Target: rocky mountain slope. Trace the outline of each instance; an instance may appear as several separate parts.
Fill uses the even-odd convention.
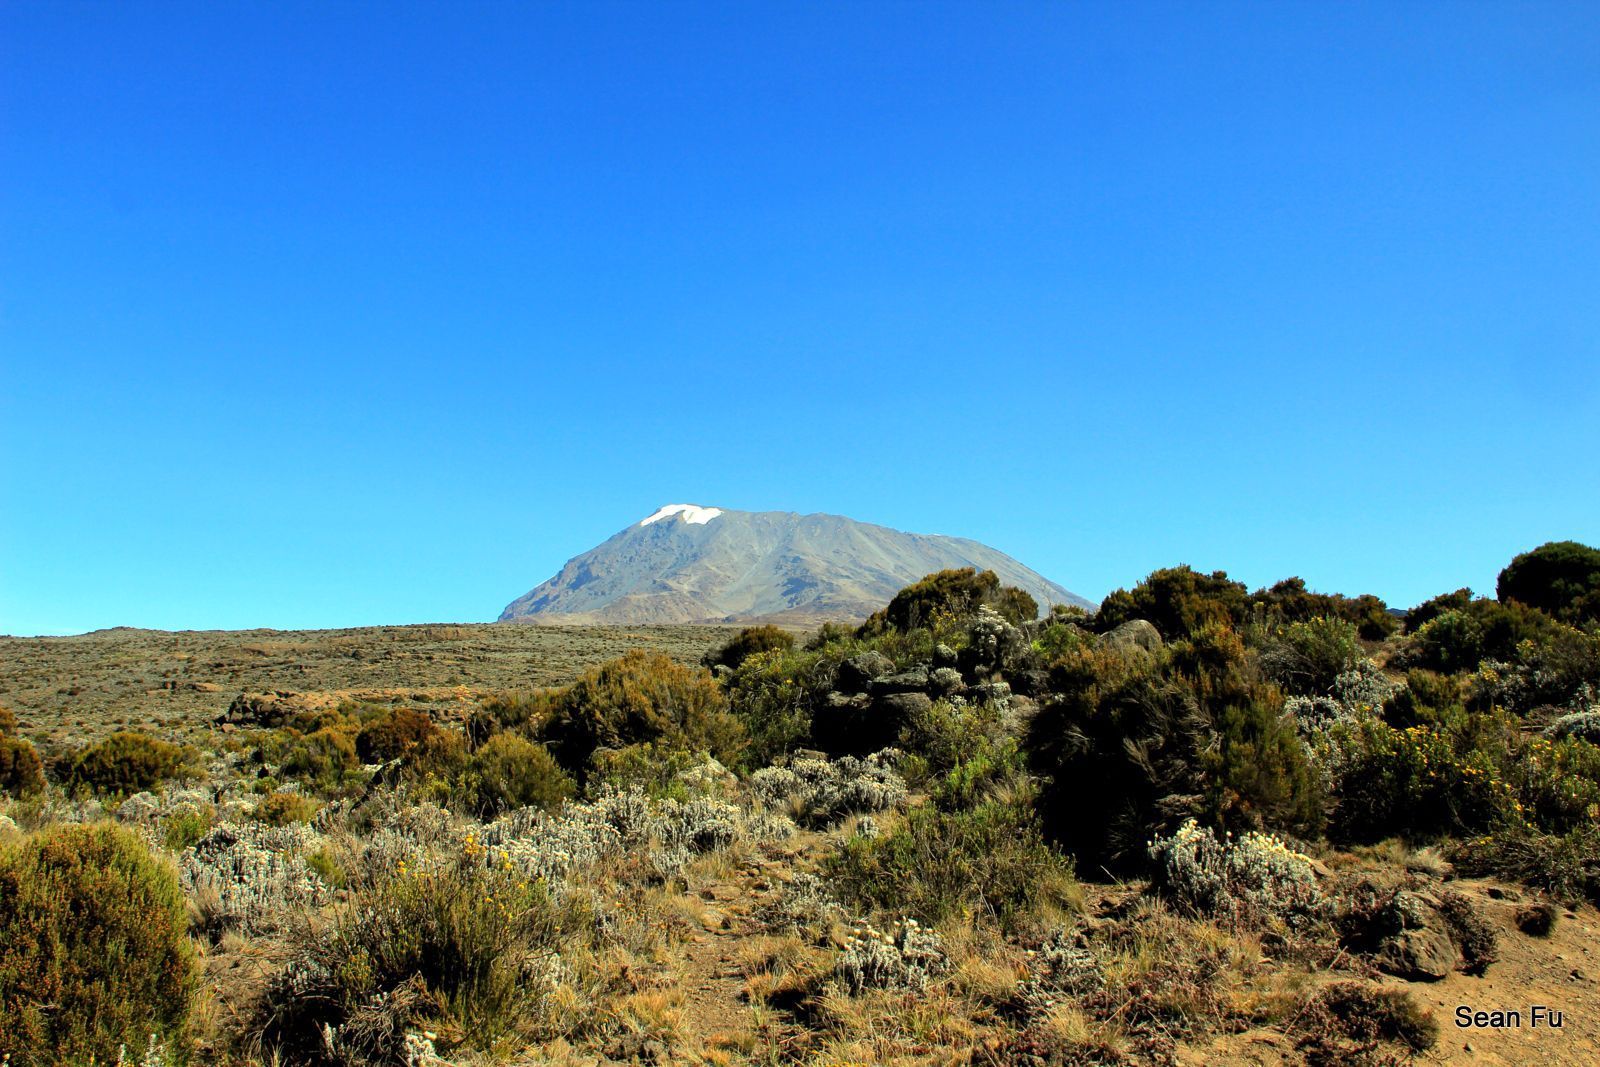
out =
[[[1092,606],[1089,602],[996,550],[969,539],[907,533],[834,515],[741,511],[691,505],[669,505],[566,563],[558,574],[506,606],[500,621],[623,624],[769,621],[807,622],[865,618],[908,583],[943,568],[971,567],[996,571],[1003,583],[1027,590],[1043,608],[1058,603]]]

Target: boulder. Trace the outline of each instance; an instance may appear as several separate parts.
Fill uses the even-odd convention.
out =
[[[956,693],[963,689],[965,684],[959,671],[951,667],[938,667],[928,674],[928,691],[932,694],[939,697],[947,697]]]
[[[273,693],[240,693],[231,703],[219,722],[266,728],[275,728],[281,726],[303,709],[300,702],[294,699],[298,694],[280,691]]]
[[[1164,644],[1159,632],[1149,621],[1142,619],[1132,619],[1101,636],[1101,646],[1121,651],[1132,651],[1157,652]]]
[[[930,680],[927,670],[919,667],[895,674],[875,678],[868,685],[868,692],[875,697],[888,694],[903,693],[924,692],[929,688]]]
[[[934,646],[932,661],[935,668],[954,668],[958,666],[959,660],[958,653],[951,647],[943,643],[939,643]]]
[[[1392,930],[1379,944],[1376,956],[1378,966],[1388,973],[1409,981],[1437,981],[1449,976],[1461,962],[1447,922],[1434,901],[1417,893],[1402,891],[1395,893],[1383,917]]]
[[[925,692],[901,692],[884,694],[873,699],[872,710],[875,721],[875,733],[883,731],[884,743],[874,747],[885,747],[898,739],[900,728],[916,716],[926,713],[932,707],[932,700]]]
[[[976,704],[991,703],[997,704],[1007,702],[1012,694],[1009,684],[1001,678],[976,685],[970,687],[967,694],[969,700]]]
[[[874,650],[848,658],[839,664],[836,675],[836,686],[841,692],[852,693],[865,692],[870,682],[874,679],[890,674],[894,671],[894,663],[886,656]]]
[[[1041,669],[1026,669],[1012,672],[1009,679],[1012,692],[1025,696],[1036,698],[1041,697],[1049,691],[1049,672]]]

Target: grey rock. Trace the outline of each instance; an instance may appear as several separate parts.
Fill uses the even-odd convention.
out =
[[[974,703],[1002,703],[1008,701],[1012,694],[1009,684],[1003,678],[971,686],[966,696]]]
[[[1164,644],[1159,632],[1149,621],[1142,619],[1135,619],[1124,623],[1102,636],[1101,642],[1104,647],[1123,651],[1136,650],[1147,652],[1157,652]]]
[[[935,668],[956,668],[959,661],[958,652],[944,643],[937,643],[933,651],[933,664]]]
[[[884,720],[883,725],[886,729],[892,727],[896,735],[900,726],[931,709],[932,700],[925,692],[901,692],[884,694],[873,699],[872,710],[874,715]]]
[[[1030,669],[1012,672],[1009,680],[1013,693],[1036,698],[1048,692],[1049,688],[1049,672],[1041,669]]]
[[[1436,903],[1417,893],[1402,891],[1396,893],[1385,917],[1391,925],[1399,928],[1383,939],[1376,954],[1378,966],[1388,973],[1410,981],[1437,981],[1449,976],[1460,964],[1460,957],[1450,935],[1449,928]]]
[[[836,675],[836,685],[840,691],[856,693],[865,691],[871,681],[894,671],[894,663],[886,656],[874,650],[847,659],[839,664]]]
[[[924,668],[914,668],[910,670],[873,679],[868,686],[868,691],[874,696],[895,693],[925,692],[929,686],[929,674]]]

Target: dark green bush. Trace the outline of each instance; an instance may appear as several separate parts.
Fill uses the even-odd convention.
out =
[[[198,754],[191,748],[162,741],[137,732],[120,732],[73,755],[68,762],[65,777],[69,786],[87,788],[101,794],[122,795],[151,789],[166,780],[198,774]]]
[[[282,776],[299,778],[327,789],[337,789],[357,775],[361,767],[355,741],[347,728],[323,727],[307,735],[287,737],[279,758],[279,772]]]
[[[589,793],[596,794],[609,790],[625,792],[637,790],[654,799],[674,798],[681,801],[689,799],[689,792],[677,778],[697,762],[696,755],[684,749],[667,747],[653,743],[642,743],[619,749],[598,749],[592,758],[587,781]]]
[[[903,633],[917,629],[930,629],[939,621],[953,622],[974,615],[980,607],[990,607],[1015,624],[1032,621],[1038,617],[1038,605],[1026,591],[1000,585],[999,577],[992,571],[980,571],[970,568],[944,570],[928,575],[898,592],[887,606],[869,618],[857,633],[858,637],[871,637],[892,629]]]
[[[1463,587],[1450,593],[1442,594],[1426,601],[1407,612],[1405,616],[1405,633],[1414,634],[1429,622],[1447,612],[1462,610],[1474,601],[1474,594],[1470,588]]]
[[[0,1057],[9,1055],[19,1067],[115,1062],[118,1048],[143,1049],[151,1033],[180,1052],[197,981],[183,898],[174,875],[134,834],[113,825],[51,827],[0,851]]]
[[[1265,629],[1258,641],[1261,666],[1264,674],[1294,695],[1323,695],[1329,692],[1338,676],[1352,668],[1360,657],[1357,628],[1354,623],[1332,616],[1319,616]]]
[[[1539,645],[1551,639],[1561,628],[1553,619],[1538,610],[1514,601],[1504,604],[1491,600],[1475,600],[1463,607],[1443,612],[1416,630],[1406,654],[1407,664],[1449,674],[1475,670],[1483,660],[1510,661],[1517,658],[1521,644],[1526,641]]]
[[[1096,629],[1104,633],[1132,619],[1145,619],[1155,626],[1165,640],[1171,641],[1185,637],[1208,625],[1222,625],[1235,628],[1242,626],[1249,616],[1249,605],[1246,587],[1219,570],[1207,576],[1186,565],[1154,571],[1130,591],[1117,589],[1104,599],[1095,620]]]
[[[1399,629],[1401,621],[1389,612],[1385,603],[1378,597],[1368,594],[1352,598],[1336,594],[1321,594],[1309,591],[1302,579],[1295,577],[1277,583],[1269,589],[1259,590],[1250,597],[1253,613],[1264,622],[1280,624],[1309,621],[1316,618],[1340,619],[1353,625],[1363,640],[1381,641]]]
[[[398,707],[381,712],[362,727],[355,740],[355,748],[360,759],[366,763],[381,763],[393,760],[407,760],[438,735],[439,729],[426,713],[407,707]]]
[[[31,742],[23,738],[0,735],[0,793],[18,797],[39,792],[45,787],[42,762]]]
[[[490,818],[504,811],[526,807],[554,808],[575,793],[573,778],[564,771],[546,747],[512,733],[503,733],[495,736],[470,756],[461,779],[458,794],[461,801],[470,811],[482,818]]]
[[[746,739],[742,724],[727,709],[724,693],[706,670],[686,668],[663,655],[636,650],[590,670],[557,698],[555,715],[546,733],[561,764],[579,775],[585,775],[593,753],[600,748],[620,748],[639,743],[652,742],[709,753],[725,764],[736,764]]]
[[[1004,929],[1013,930],[1033,916],[1075,904],[1078,891],[1069,862],[1046,846],[1032,815],[1023,803],[990,801],[969,810],[949,811],[926,805],[908,811],[904,825],[877,838],[853,837],[828,866],[829,881],[846,902],[932,923],[966,912],[991,915]]]
[[[709,668],[723,666],[732,669],[738,667],[753,655],[774,651],[787,652],[795,646],[795,639],[792,634],[772,625],[744,628],[720,648],[706,654],[702,661],[703,665]]]
[[[1516,557],[1498,576],[1496,595],[1501,602],[1516,601],[1575,624],[1600,620],[1594,610],[1600,606],[1600,549],[1569,541],[1548,543]]]

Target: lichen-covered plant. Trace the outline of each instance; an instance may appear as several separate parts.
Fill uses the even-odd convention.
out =
[[[884,812],[903,806],[908,794],[904,780],[891,767],[900,754],[891,748],[862,758],[847,756],[834,761],[812,758],[794,759],[786,765],[761,769],[750,777],[750,788],[753,796],[768,808],[793,811],[802,821],[815,825],[824,825],[848,815]]]
[[[305,859],[322,845],[322,836],[301,822],[280,826],[224,823],[215,827],[179,857],[180,880],[186,892],[199,903],[207,927],[215,934],[230,928],[254,935],[283,927],[292,908],[323,903],[330,889],[313,871]]]
[[[854,997],[873,989],[921,991],[926,988],[930,979],[949,970],[949,960],[944,950],[942,940],[936,932],[918,924],[915,919],[905,919],[888,932],[880,931],[863,922],[856,925],[835,960],[832,976]]]
[[[1220,838],[1191,819],[1169,837],[1153,839],[1148,850],[1153,865],[1151,890],[1195,915],[1242,923],[1278,918],[1292,927],[1302,925],[1322,912],[1325,904],[1311,859],[1290,849],[1282,840],[1271,834],[1249,833],[1237,838],[1229,834]]]

